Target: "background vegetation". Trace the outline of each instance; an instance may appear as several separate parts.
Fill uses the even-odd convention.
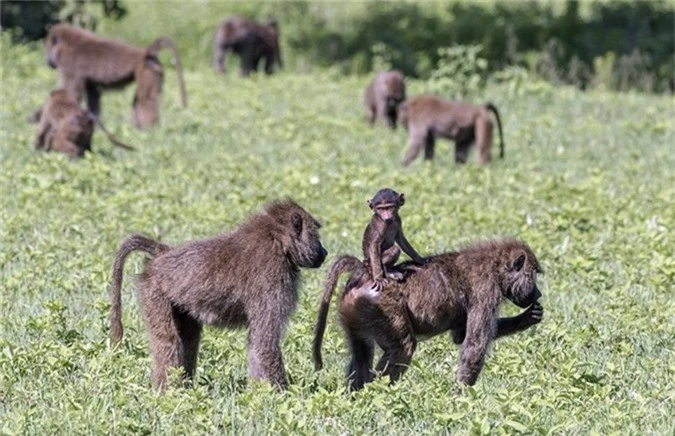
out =
[[[232,70],[219,78],[210,69],[210,41],[215,23],[241,4],[216,5],[212,3],[161,3],[164,7],[128,2],[128,16],[120,22],[101,20],[99,31],[143,44],[165,32],[181,42],[191,107],[181,110],[173,71],[167,71],[160,125],[147,133],[134,130],[129,122],[133,88],[103,96],[103,120],[116,135],[140,148],[135,154],[113,148],[99,131],[94,136],[94,152],[81,161],[31,150],[33,128],[25,120],[56,84],[56,74],[46,66],[40,44],[12,45],[9,35],[2,35],[0,224],[0,434],[156,433],[165,434],[206,433],[396,434],[405,433],[672,434],[675,430],[675,248],[674,104],[673,97],[579,89],[545,83],[528,70],[506,69],[497,74],[482,74],[481,54],[468,47],[451,50],[426,80],[408,80],[410,96],[431,90],[444,96],[469,95],[476,101],[492,100],[501,110],[505,128],[506,158],[481,169],[473,162],[459,168],[453,165],[451,144],[440,141],[434,163],[416,162],[406,170],[398,164],[406,145],[405,133],[366,126],[361,96],[371,74],[344,76],[341,68],[315,68],[312,57],[291,48],[291,35],[303,27],[281,26],[292,65],[279,75],[242,79]],[[108,340],[109,283],[113,254],[122,238],[137,231],[171,243],[209,236],[237,225],[263,202],[290,195],[323,220],[322,237],[331,255],[359,252],[360,237],[370,215],[364,201],[384,185],[406,192],[408,201],[402,211],[409,239],[423,254],[453,249],[484,238],[515,236],[529,242],[547,271],[541,280],[546,319],[537,328],[495,344],[477,386],[462,390],[454,381],[459,349],[444,335],[421,343],[408,373],[397,386],[378,381],[354,396],[345,393],[343,376],[349,355],[332,310],[324,351],[326,368],[318,374],[312,370],[310,344],[326,268],[304,272],[300,301],[282,345],[292,384],[290,391],[278,394],[266,386],[246,382],[245,332],[206,329],[194,387],[157,396],[150,386],[148,351],[132,276],[142,268],[141,254],[128,260],[123,303],[126,335],[121,347],[111,347]],[[357,16],[370,6],[359,3],[340,8],[330,2],[324,10]],[[507,303],[504,316],[518,311]],[[381,50],[376,62],[388,62]]]
[[[523,68],[555,84],[571,84],[579,88],[596,87],[620,90],[635,89],[652,92],[675,91],[675,2],[668,0],[635,1],[629,0],[595,1],[588,0],[548,2],[540,1],[400,1],[333,2],[317,1],[177,2],[102,0],[52,0],[48,1],[3,1],[2,27],[15,26],[25,29],[18,37],[29,39],[42,36],[43,24],[56,20],[75,22],[111,35],[125,35],[132,41],[148,43],[161,34],[168,34],[177,40],[188,64],[207,64],[210,60],[215,26],[225,17],[236,14],[261,19],[276,17],[281,24],[284,53],[291,70],[307,70],[317,66],[335,68],[344,73],[367,73],[377,66],[382,57],[392,66],[401,70],[408,76],[427,78],[445,56],[441,49],[455,45],[477,45],[487,62],[486,74],[511,66]]]

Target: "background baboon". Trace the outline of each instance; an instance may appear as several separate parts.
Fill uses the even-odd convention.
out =
[[[49,100],[45,105],[32,115],[30,119],[39,123],[34,142],[36,149],[52,150],[61,152],[74,157],[83,155],[85,151],[91,151],[91,138],[93,134],[95,122],[114,145],[130,150],[133,148],[117,140],[103,125],[94,114],[81,108],[78,102],[63,89],[51,91]]]
[[[98,116],[100,112],[100,94],[102,89],[112,89],[124,87],[135,80],[139,87],[134,100],[134,124],[141,128],[150,127],[158,118],[157,100],[161,91],[163,69],[158,59],[158,52],[163,48],[169,48],[172,52],[172,62],[176,68],[183,106],[188,105],[179,55],[173,41],[167,37],[158,38],[146,50],[120,41],[100,37],[88,31],[72,26],[60,24],[50,28],[45,41],[48,64],[59,71],[61,86],[79,101],[86,92],[88,109]]]
[[[367,111],[367,117],[372,126],[377,118],[381,119],[389,128],[395,129],[397,124],[397,118],[398,106],[406,99],[404,77],[402,73],[398,71],[385,71],[377,74],[366,89],[365,98],[365,104]]]
[[[397,210],[405,203],[404,193],[399,194],[390,188],[385,188],[378,191],[372,200],[367,201],[374,213],[364,233],[362,241],[362,248],[365,261],[371,273],[371,277],[374,281],[377,289],[380,289],[387,275],[397,279],[402,279],[402,274],[390,271],[400,257],[401,249],[417,264],[423,264],[424,260],[410,244],[403,233],[402,222]],[[395,244],[399,245],[400,249]]]
[[[186,377],[191,378],[195,369],[202,324],[209,324],[221,327],[237,327],[248,326],[249,377],[269,380],[274,386],[285,387],[287,383],[280,347],[280,342],[286,323],[296,304],[300,267],[317,268],[322,264],[327,254],[319,239],[319,223],[307,212],[292,200],[272,202],[260,213],[254,215],[233,232],[205,240],[194,241],[175,247],[170,247],[139,235],[135,235],[124,241],[117,252],[113,269],[111,323],[112,339],[117,341],[122,338],[121,309],[121,288],[123,265],[128,254],[135,250],[145,251],[152,256],[139,279],[139,297],[149,341],[154,385],[161,390],[166,388],[167,369],[183,365]]]
[[[444,100],[431,95],[423,95],[406,101],[399,107],[399,120],[408,131],[409,147],[402,162],[406,166],[410,164],[424,147],[426,160],[433,160],[436,137],[443,137],[455,142],[455,163],[465,163],[471,146],[475,141],[478,152],[479,163],[484,164],[490,162],[491,158],[492,136],[493,123],[490,119],[488,111],[494,112],[498,124],[500,139],[500,158],[504,158],[504,143],[500,118],[496,107],[489,102],[481,107],[460,102]]]
[[[225,52],[232,51],[240,57],[241,61],[240,67],[242,76],[247,76],[253,71],[257,71],[259,62],[263,59],[265,60],[265,72],[270,75],[273,71],[273,66],[276,61],[279,67],[283,67],[279,42],[279,28],[276,20],[272,19],[261,24],[243,17],[232,17],[218,25],[214,41],[214,67],[217,73],[224,73]]]
[[[317,369],[322,368],[321,345],[331,296],[340,274],[349,270],[350,276],[339,302],[340,319],[350,344],[352,358],[348,371],[348,379],[353,389],[359,389],[373,378],[371,370],[376,342],[384,351],[376,367],[377,371],[389,376],[391,381],[396,381],[405,372],[416,347],[418,335],[434,336],[450,329],[454,343],[462,344],[457,379],[464,384],[473,385],[482,369],[488,347],[493,339],[523,330],[541,321],[543,309],[537,301],[541,294],[536,284],[536,275],[542,271],[535,256],[527,245],[519,241],[507,240],[479,244],[456,252],[450,252],[429,257],[425,265],[417,268],[401,282],[389,281],[375,298],[366,286],[359,285],[367,273],[358,259],[347,255],[339,256],[332,265],[327,276],[314,339],[314,361]],[[530,307],[519,315],[511,318],[498,318],[499,305],[505,297],[520,307]]]

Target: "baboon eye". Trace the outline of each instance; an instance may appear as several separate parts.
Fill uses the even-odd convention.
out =
[[[55,35],[53,35],[51,39],[52,45],[55,45],[58,41],[58,37]]]
[[[294,213],[292,217],[292,224],[297,233],[300,234],[302,230],[302,218],[299,214],[295,213]]]

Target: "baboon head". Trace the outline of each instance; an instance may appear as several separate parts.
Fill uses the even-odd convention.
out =
[[[536,283],[537,274],[543,272],[534,254],[526,245],[522,245],[511,250],[507,259],[507,263],[504,267],[502,283],[502,291],[503,295],[519,307],[524,308],[529,307],[541,297],[541,293]]]
[[[133,107],[132,120],[134,126],[141,129],[146,129],[156,124],[159,119],[159,97],[162,91],[163,80],[164,76],[163,67],[155,57],[148,56],[141,67],[137,68],[136,75],[137,88],[132,107]]]
[[[291,200],[271,203],[266,209],[267,214],[276,223],[272,231],[275,238],[281,242],[285,254],[291,263],[299,267],[312,268],[317,268],[321,266],[328,253],[321,243],[319,233],[320,223],[299,205]]]
[[[387,106],[390,110],[394,109],[404,101],[406,96],[405,91],[405,86],[403,80],[403,76],[400,72],[395,72],[392,76],[387,77],[386,86],[388,91],[386,100]]]
[[[389,188],[385,188],[378,191],[373,198],[374,199],[368,201],[368,205],[379,218],[388,223],[392,221],[398,214],[398,209],[405,204],[404,193],[399,194],[395,191]]]
[[[57,68],[59,64],[60,51],[61,47],[61,41],[63,34],[67,29],[60,25],[55,25],[50,28],[47,35],[45,39],[45,46],[47,57],[47,61],[48,65],[52,68]]]

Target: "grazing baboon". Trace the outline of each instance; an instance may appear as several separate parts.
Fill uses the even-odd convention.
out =
[[[400,257],[401,249],[417,264],[422,265],[425,261],[410,244],[403,233],[402,222],[397,210],[405,204],[404,193],[399,194],[390,188],[385,188],[378,191],[372,200],[368,200],[368,205],[374,213],[363,235],[362,246],[364,261],[371,273],[371,277],[375,283],[375,289],[380,291],[386,276],[399,280],[403,277],[401,273],[390,270]]]
[[[475,142],[478,153],[478,160],[480,164],[485,164],[491,161],[492,136],[493,125],[488,114],[490,110],[496,115],[500,138],[500,158],[504,158],[504,143],[500,118],[496,107],[489,102],[482,106],[477,106],[455,101],[447,101],[431,95],[426,95],[413,98],[404,102],[399,109],[399,120],[408,131],[409,147],[402,162],[404,166],[409,165],[424,147],[426,161],[433,159],[436,137],[442,137],[455,142],[455,162],[461,164],[466,162],[470,146]]]
[[[296,305],[301,267],[319,268],[328,254],[318,237],[320,225],[308,212],[291,200],[272,202],[260,213],[254,215],[233,232],[205,240],[193,241],[173,248],[140,235],[133,236],[123,242],[117,252],[113,269],[111,321],[112,340],[118,341],[122,338],[121,309],[121,289],[123,265],[128,254],[135,250],[144,251],[152,255],[139,278],[139,297],[149,341],[154,385],[161,390],[165,390],[169,368],[182,366],[188,379],[194,375],[202,325],[207,324],[223,327],[248,327],[249,376],[256,379],[264,379],[283,389],[287,383],[280,345],[285,326]]]
[[[372,368],[375,342],[383,349],[383,354],[376,366],[376,372],[389,376],[392,382],[397,381],[407,369],[420,336],[430,337],[450,330],[454,343],[462,345],[457,378],[462,384],[473,385],[481,371],[490,342],[496,338],[521,331],[540,322],[543,315],[543,307],[536,301],[542,296],[536,284],[536,275],[542,271],[535,255],[525,243],[513,240],[480,243],[457,252],[449,252],[429,257],[425,265],[417,268],[401,282],[389,281],[375,299],[367,286],[363,286],[364,278],[368,273],[357,258],[347,255],[339,256],[332,265],[327,276],[315,334],[313,352],[316,369],[322,368],[321,347],[330,300],[340,274],[346,271],[351,273],[339,302],[339,315],[351,349],[352,357],[347,376],[352,389],[359,389],[373,379]],[[521,308],[529,307],[522,314],[510,318],[498,318],[499,305],[504,298],[510,300]]]
[[[272,74],[275,61],[281,69],[283,65],[279,43],[279,28],[276,20],[272,19],[261,24],[243,17],[233,17],[219,24],[214,40],[214,67],[217,73],[223,73],[226,52],[231,51],[237,54],[241,60],[240,66],[242,76],[248,76],[252,71],[257,71],[259,62],[265,59],[265,74]]]
[[[161,92],[163,69],[157,55],[162,48],[169,48],[172,52],[172,62],[176,68],[183,107],[187,106],[187,99],[180,60],[175,44],[167,37],[158,38],[146,50],[117,40],[102,38],[88,31],[70,25],[60,24],[50,28],[45,41],[48,65],[59,70],[61,85],[79,102],[86,93],[88,109],[98,116],[100,112],[100,94],[103,89],[122,88],[135,80],[138,86],[133,105],[134,112],[133,119],[134,125],[140,128],[150,128],[158,119],[158,99]]]
[[[365,98],[365,104],[367,111],[367,116],[371,125],[373,125],[377,117],[386,124],[389,128],[395,129],[397,125],[397,115],[399,105],[406,99],[404,77],[402,73],[398,71],[385,71],[377,74],[366,89]]]
[[[63,89],[51,91],[49,101],[31,116],[31,120],[39,122],[36,133],[34,143],[36,149],[52,150],[61,152],[73,157],[81,157],[85,151],[91,151],[91,139],[94,129],[94,124],[97,124],[113,144],[128,150],[133,150],[133,148],[116,139],[104,126],[94,114],[81,108],[78,102]]]

